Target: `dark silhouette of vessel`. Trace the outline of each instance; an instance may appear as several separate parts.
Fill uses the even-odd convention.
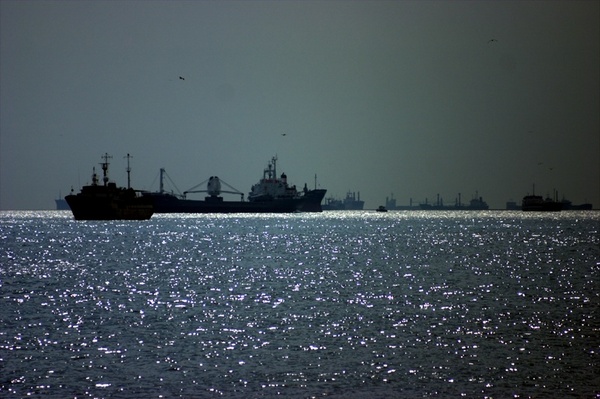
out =
[[[450,206],[444,205],[443,201],[438,194],[437,198],[437,202],[434,204],[429,204],[427,200],[419,205],[421,210],[488,210],[489,208],[488,204],[481,197],[476,194],[474,198],[471,199],[468,205],[463,204],[461,201],[461,194],[459,193],[455,204]]]
[[[80,193],[76,194],[72,190],[71,194],[66,196],[65,199],[69,206],[76,220],[143,220],[150,219],[153,213],[152,201],[144,196],[140,195],[140,191],[135,190],[130,187],[130,182],[129,178],[130,168],[127,168],[128,178],[128,188],[118,187],[115,182],[110,182],[108,177],[109,155],[105,154],[102,158],[105,161],[101,163],[103,174],[102,184],[99,184],[98,177],[93,167],[92,184],[82,187]],[[128,155],[128,166],[129,164],[129,153]]]
[[[325,204],[322,206],[323,210],[363,210],[364,206],[364,202],[360,198],[360,192],[357,193],[348,191],[344,200],[341,200],[333,198],[327,198]]]
[[[59,198],[56,198],[55,201],[56,206],[56,210],[70,210],[70,208],[68,204],[64,198],[61,198],[61,196],[59,193]]]
[[[161,168],[160,181],[160,191],[143,193],[144,197],[151,199],[156,213],[280,213],[303,212],[322,212],[321,202],[326,192],[326,189],[308,189],[306,183],[302,191],[298,191],[295,186],[290,186],[287,181],[287,177],[284,172],[278,179],[276,168],[277,157],[273,157],[264,171],[263,176],[258,183],[253,185],[248,196],[248,200],[244,200],[244,194],[240,191],[235,189],[216,176],[211,176],[207,181],[206,190],[194,190],[198,187],[205,183],[204,182],[181,194],[169,193],[164,190],[163,179],[166,172]],[[227,201],[222,198],[221,193],[237,194],[241,197],[239,201]],[[202,200],[188,199],[187,195],[193,193],[204,193],[209,194]],[[227,186],[232,190],[222,191],[222,184]]]
[[[564,198],[561,200],[562,206],[562,210],[592,210],[592,207],[593,208],[591,203],[575,204],[571,204],[573,203],[569,200]]]
[[[522,211],[552,212],[558,212],[562,210],[563,206],[562,202],[555,201],[549,198],[544,199],[542,196],[532,195],[528,195],[523,197],[522,202]]]
[[[548,197],[544,199],[543,197],[535,194],[535,185],[533,185],[532,195],[527,195],[523,197],[521,207],[522,211],[547,212],[560,212],[563,208],[563,203],[557,200],[558,194],[555,189],[554,194],[554,200]]]

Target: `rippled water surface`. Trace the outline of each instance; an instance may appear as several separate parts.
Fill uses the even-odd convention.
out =
[[[156,215],[146,222],[75,222],[69,212],[0,212],[0,397],[111,398],[218,398],[304,397],[367,398],[465,397],[469,398],[600,397],[600,214],[596,212],[564,212],[552,214],[526,214],[519,212],[327,212],[320,214],[265,215]]]

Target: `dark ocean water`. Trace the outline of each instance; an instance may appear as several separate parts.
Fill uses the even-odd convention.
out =
[[[600,390],[600,212],[568,212],[541,214],[501,211],[477,212],[327,212],[320,214],[267,215],[156,215],[146,222],[75,222],[69,212],[0,212],[0,397],[101,398],[302,398],[323,397],[346,398],[599,398]]]

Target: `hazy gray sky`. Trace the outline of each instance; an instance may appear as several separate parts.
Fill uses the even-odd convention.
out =
[[[91,181],[89,176],[105,151],[112,155],[111,176],[119,185],[126,185],[126,153],[132,153],[132,186],[142,189],[158,189],[157,172],[163,166],[182,191],[214,175],[247,193],[273,155],[279,155],[279,169],[297,186],[314,185],[314,174],[330,196],[343,197],[348,190],[359,191],[368,208],[374,208],[393,192],[399,204],[434,199],[438,192],[449,204],[459,192],[466,201],[477,191],[493,207],[503,208],[508,199],[520,200],[536,183],[536,192],[544,195],[556,189],[575,203],[590,202],[600,208],[600,9],[598,1],[440,1],[282,1],[179,1],[5,1],[0,1],[0,209],[54,209],[54,198]]]

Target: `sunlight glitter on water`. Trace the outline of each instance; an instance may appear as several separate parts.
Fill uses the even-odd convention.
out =
[[[459,396],[478,397],[531,396],[593,392],[591,369],[596,365],[599,325],[593,311],[598,305],[598,219],[566,216],[536,219],[508,213],[449,214],[338,212],[329,214],[189,216],[162,215],[143,223],[80,223],[60,215],[0,215],[0,234],[5,240],[0,266],[4,307],[0,314],[4,329],[0,344],[7,354],[1,361],[10,378],[1,389],[17,396],[36,393],[59,397],[89,394],[95,396],[194,397],[310,396],[369,397]]]

